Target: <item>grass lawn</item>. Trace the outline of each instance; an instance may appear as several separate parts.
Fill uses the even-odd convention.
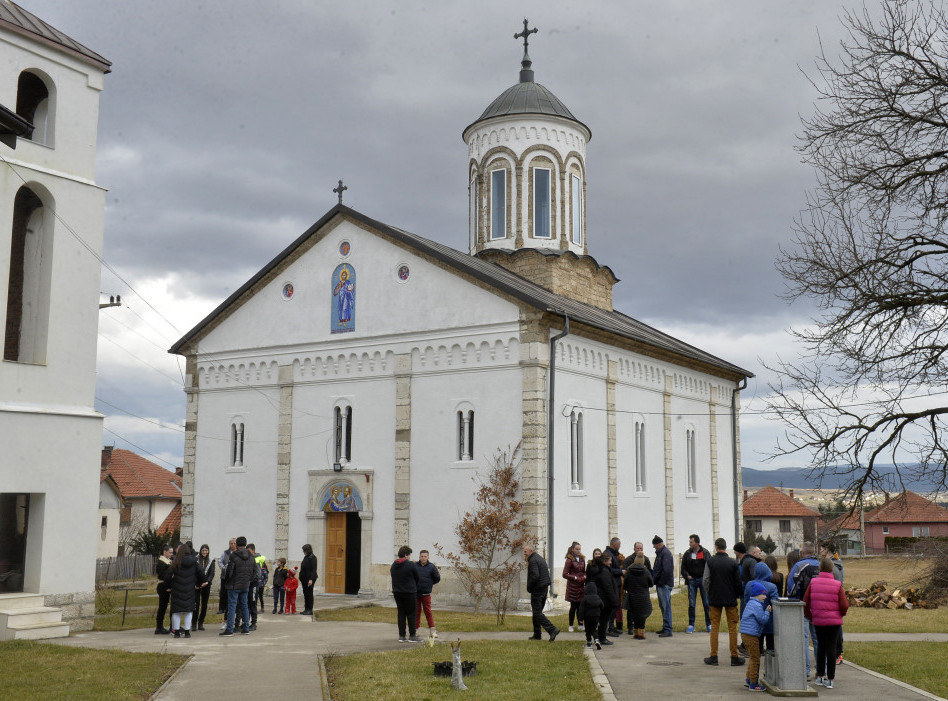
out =
[[[916,558],[910,557],[879,556],[863,558],[843,558],[844,572],[844,584],[846,588],[859,587],[867,587],[877,581],[886,581],[892,589],[913,583],[919,572],[924,566],[922,562]]]
[[[134,586],[147,586],[144,590],[129,590],[124,626],[122,622],[122,612],[125,605],[125,591],[120,589],[107,593],[97,592],[97,612],[94,623],[94,631],[113,631],[146,628],[154,628],[158,601],[154,580],[144,583],[135,583]],[[216,614],[218,599],[216,587],[211,595],[208,606],[208,614],[205,620],[207,626],[220,624],[223,620],[223,616]],[[166,618],[166,627],[170,625]],[[107,612],[102,612],[104,608]]]
[[[15,699],[73,700],[126,699],[147,699],[187,660],[187,656],[172,654],[150,653],[134,653],[117,650],[84,649],[27,641],[0,642],[0,668],[6,671],[0,678],[0,698]]]
[[[900,680],[942,697],[948,697],[948,675],[944,672],[948,666],[948,643],[884,642],[847,642],[845,644],[845,659]]]
[[[464,680],[468,689],[463,698],[497,700],[514,696],[525,701],[547,701],[551,696],[578,701],[601,699],[600,694],[591,679],[588,663],[583,655],[581,642],[558,642],[553,645],[543,642],[470,641],[462,645],[462,660],[477,661],[477,674]],[[432,648],[418,645],[399,651],[331,657],[325,661],[334,700],[367,699],[401,701],[408,699],[415,701],[441,699],[451,693],[451,678],[433,676],[432,662],[451,661],[451,647],[442,642]]]

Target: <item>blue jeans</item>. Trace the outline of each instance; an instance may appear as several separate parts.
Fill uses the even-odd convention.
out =
[[[806,673],[808,678],[811,671],[811,665],[809,653],[809,646],[811,640],[814,648],[814,662],[817,658],[818,652],[818,645],[815,627],[810,619],[804,618],[804,654],[806,662]]]
[[[226,618],[226,632],[234,632],[234,624],[237,607],[240,606],[242,625],[241,632],[248,632],[250,617],[248,603],[248,598],[249,588],[245,588],[240,590],[227,589],[228,603]]]
[[[672,632],[672,614],[670,602],[672,587],[665,585],[657,585],[656,587],[658,602],[662,613],[663,621],[662,632]]]
[[[689,608],[688,607],[689,622],[689,626],[694,626],[695,622],[696,606],[697,593],[700,591],[705,617],[705,624],[706,628],[711,625],[708,600],[706,592],[702,580],[693,577],[687,580]]]

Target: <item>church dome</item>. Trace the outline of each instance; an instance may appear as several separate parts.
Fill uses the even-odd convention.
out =
[[[564,103],[548,89],[539,83],[533,82],[533,70],[522,70],[521,81],[501,93],[465,131],[479,123],[492,118],[514,115],[544,115],[564,118],[579,124],[591,135],[589,128],[574,116]]]

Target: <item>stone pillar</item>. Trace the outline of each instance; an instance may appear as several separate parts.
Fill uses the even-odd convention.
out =
[[[740,408],[740,393],[735,386],[734,393],[734,400],[735,414],[731,418],[734,424],[734,434],[735,440],[734,455],[736,459],[737,468],[736,473],[736,483],[734,486],[734,498],[737,505],[737,520],[735,524],[735,541],[739,540],[742,536],[743,511],[742,486],[741,458],[740,441],[740,428],[738,419]],[[733,472],[733,462],[731,466]]]
[[[284,365],[278,367],[278,381],[280,389],[280,398],[278,423],[277,464],[275,501],[275,530],[274,557],[288,557],[290,475],[292,459],[292,423],[294,380],[293,365]]]
[[[549,560],[547,531],[547,508],[548,500],[547,485],[547,423],[548,419],[547,398],[547,380],[549,361],[549,329],[542,321],[542,312],[521,312],[520,327],[520,365],[522,377],[522,469],[521,492],[524,505],[523,514],[529,529],[538,539],[537,551]]]
[[[675,535],[674,528],[675,520],[674,515],[673,456],[673,441],[671,407],[673,384],[673,376],[665,374],[665,388],[663,394],[664,449],[665,485],[665,498],[666,530],[664,537],[665,545],[674,553],[674,541]]]
[[[717,388],[713,386],[710,388],[709,403],[709,414],[710,464],[713,535],[716,538],[721,536],[720,527],[720,499],[719,492],[718,459],[717,421],[716,416],[717,394]]]
[[[196,354],[189,354],[186,358],[185,392],[186,400],[185,434],[182,479],[182,503],[181,526],[180,532],[182,540],[193,540],[195,465],[199,393],[197,363]]]
[[[608,364],[606,386],[606,423],[607,453],[608,531],[610,537],[618,535],[617,483],[616,416],[616,384],[618,377],[618,362],[610,360]]]
[[[566,210],[567,202],[571,200],[568,185],[570,176],[566,169],[561,169],[560,177],[561,181],[560,186],[560,196],[559,201],[560,227],[559,246],[560,250],[568,250],[570,238],[572,236],[571,221],[566,218]]]
[[[394,524],[394,542],[396,547],[410,543],[410,488],[411,426],[411,400],[412,360],[411,353],[395,355],[395,451]]]

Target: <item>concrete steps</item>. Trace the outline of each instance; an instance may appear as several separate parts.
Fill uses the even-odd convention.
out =
[[[0,594],[0,641],[13,640],[33,640],[65,637],[69,636],[69,624],[62,622],[62,609],[44,606],[44,596],[33,594]]]

